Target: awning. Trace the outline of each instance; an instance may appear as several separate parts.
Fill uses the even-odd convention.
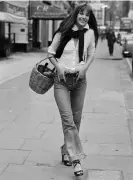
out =
[[[37,1],[30,1],[30,20],[31,18],[33,19],[37,19],[52,20],[60,20],[64,19],[67,15],[67,12],[66,11],[62,11],[62,10],[54,6],[47,5],[42,3],[43,2]]]
[[[0,12],[0,21],[13,23],[26,24],[28,23],[27,19],[24,17],[15,16],[15,15],[5,12]]]

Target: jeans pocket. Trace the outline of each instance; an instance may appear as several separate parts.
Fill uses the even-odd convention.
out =
[[[54,86],[55,84],[56,88],[62,86],[66,86],[66,84],[64,80],[65,79],[60,79],[60,81],[57,74],[54,78]]]
[[[86,75],[82,76],[84,77],[78,79],[78,82],[82,82],[86,81]]]

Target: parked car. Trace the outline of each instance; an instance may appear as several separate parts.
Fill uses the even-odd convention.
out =
[[[126,35],[123,41],[122,48],[123,46],[123,57],[125,58],[129,58],[130,62],[131,62],[132,72],[133,74],[133,33],[130,33]]]
[[[120,31],[119,33],[121,37],[121,44],[124,44],[124,41],[128,33],[125,31]]]
[[[126,51],[127,56],[132,56],[133,54],[133,33],[129,33],[127,34],[126,34],[122,40],[123,52]]]

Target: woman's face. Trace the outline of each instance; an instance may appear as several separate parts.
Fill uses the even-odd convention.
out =
[[[85,9],[86,10],[82,10],[78,13],[77,18],[77,19],[76,23],[79,28],[83,28],[88,22],[89,18],[89,12]]]

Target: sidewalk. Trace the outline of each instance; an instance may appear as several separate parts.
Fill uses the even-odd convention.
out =
[[[101,42],[100,38],[99,41],[98,45],[99,47],[102,46],[102,52],[100,47],[99,49],[98,47],[96,57],[100,59],[112,60],[110,59],[115,60],[121,60],[122,58],[122,48],[119,44],[115,43],[114,46],[114,48],[113,57],[110,56],[109,53],[107,42],[107,40],[106,39]]]
[[[88,180],[133,180],[133,133],[133,85],[129,76],[129,71],[126,62],[122,60],[111,60],[102,59],[102,55],[106,56],[107,52],[104,48],[104,44],[99,43],[95,60],[92,64],[88,71],[87,76],[88,85],[83,113],[80,135],[84,150],[88,156],[82,162],[84,170],[84,176],[77,179]],[[1,85],[0,91],[1,89],[0,98],[2,99],[0,105],[0,114],[1,118],[0,125],[0,180],[51,180],[49,179],[58,180],[77,180],[73,176],[73,172],[72,168],[64,167],[61,163],[60,147],[63,142],[63,137],[60,118],[53,96],[53,88],[45,95],[39,95],[30,90],[28,86],[28,81],[30,73],[27,73]],[[97,54],[101,52],[105,52],[102,54]],[[118,52],[117,55],[121,55]]]

